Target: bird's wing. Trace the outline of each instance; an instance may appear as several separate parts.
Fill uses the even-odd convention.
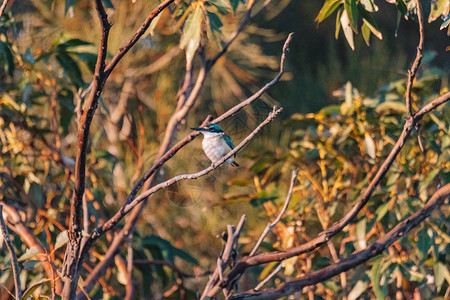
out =
[[[231,149],[234,149],[235,147],[231,139],[228,135],[224,134],[224,136],[223,137],[227,144]]]

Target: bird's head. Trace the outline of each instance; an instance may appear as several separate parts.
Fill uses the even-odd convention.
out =
[[[217,133],[221,133],[223,132],[220,126],[216,124],[212,123],[213,124],[208,124],[208,125],[202,128],[190,128],[193,130],[203,132]]]

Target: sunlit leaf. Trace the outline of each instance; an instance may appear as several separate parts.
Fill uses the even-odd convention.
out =
[[[342,15],[340,19],[343,30],[348,43],[352,50],[354,50],[355,49],[354,44],[353,34],[353,30],[350,25],[350,21],[348,16],[347,14],[347,10],[343,10],[343,11]]]
[[[198,5],[193,13],[190,14],[186,21],[184,28],[182,37],[180,41],[180,46],[182,49],[186,49],[186,56],[188,61],[192,60],[200,42],[202,15],[203,14],[202,9],[200,5]]]
[[[371,136],[367,133],[365,135],[364,143],[364,147],[368,155],[373,159],[377,158],[376,157],[376,147],[374,142]]]
[[[348,18],[349,22],[349,24],[355,33],[358,33],[358,29],[357,25],[358,21],[358,14],[357,1],[355,0],[345,0],[344,3],[344,8]],[[344,23],[342,26],[344,27]],[[344,31],[345,33],[345,28]]]
[[[361,15],[362,19],[364,23],[377,38],[381,40],[383,39],[382,33],[380,31],[376,23],[373,19],[371,15],[361,6],[363,5],[358,5],[358,10]]]
[[[350,300],[354,300],[359,299],[360,296],[366,291],[369,284],[369,283],[362,280],[359,280],[353,287],[349,294],[347,299]]]
[[[367,23],[363,23],[363,26],[362,24],[361,30],[364,40],[369,47],[370,44],[370,28],[365,24]]]
[[[326,0],[315,20],[316,22],[320,23],[332,14],[339,6],[343,4],[343,1],[341,0]]]
[[[226,0],[207,0],[207,4],[208,3],[216,7],[219,13],[223,15],[228,14],[231,10],[230,3]]]
[[[68,235],[67,230],[58,234],[58,236],[57,236],[54,248],[54,250],[56,250],[67,244],[68,240]]]
[[[18,261],[22,261],[29,260],[31,258],[36,256],[39,252],[37,248],[35,247],[30,247],[32,248],[28,248],[24,254],[18,258]]]

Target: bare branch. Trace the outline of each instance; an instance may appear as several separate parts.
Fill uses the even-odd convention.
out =
[[[262,234],[261,235],[258,241],[249,255],[250,257],[254,255],[266,236],[273,228],[279,222],[286,211],[289,205],[296,177],[297,177],[298,172],[297,170],[293,170],[292,172],[289,190],[283,207],[278,216],[273,222],[269,222],[269,223]]]
[[[0,20],[2,16],[4,12],[4,9],[5,11],[7,5],[9,1],[10,0],[4,0],[3,3],[0,8]]]
[[[277,266],[278,267],[274,269],[271,274],[270,274],[254,288],[254,291],[258,291],[259,290],[272,278],[282,269],[282,263],[281,263]]]
[[[223,272],[237,257],[237,253],[238,239],[246,219],[246,215],[243,215],[240,220],[236,229],[234,226],[230,225],[227,226],[227,240],[222,252],[220,256],[218,257],[217,266],[214,272],[210,278],[208,282],[200,299],[209,299],[207,295],[210,289],[214,287],[218,282],[223,280]]]
[[[214,163],[209,167],[199,172],[192,174],[185,174],[176,176],[151,188],[143,193],[132,201],[127,203],[109,220],[103,225],[96,228],[90,238],[90,244],[105,232],[112,228],[132,209],[147,197],[162,189],[166,188],[171,185],[182,180],[191,179],[196,179],[206,175],[224,163],[229,158],[233,156],[248,143],[252,140],[255,135],[265,126],[271,122],[282,110],[282,108],[273,107],[275,108],[262,123],[251,133],[237,146],[220,160]]]
[[[119,62],[124,56],[136,43],[139,40],[149,27],[152,21],[167,7],[175,0],[166,0],[160,4],[154,9],[150,13],[143,23],[130,40],[122,46],[108,64],[105,69],[105,75],[107,79],[110,74]]]
[[[90,291],[107,266],[112,262],[114,257],[127,234],[132,231],[136,223],[147,200],[144,200],[132,213],[129,219],[122,230],[116,235],[106,254],[104,260],[97,264],[93,272],[91,272],[85,282],[85,290]],[[146,190],[152,185],[150,178],[161,168],[164,163],[174,156],[179,150],[198,136],[200,132],[193,132],[187,136],[169,149],[161,148],[159,157],[136,184],[128,196],[126,202],[131,202],[136,196],[141,189]],[[231,116],[244,107],[259,99],[260,96],[277,83],[278,83],[284,73],[285,67],[286,55],[288,51],[288,47],[293,34],[290,34],[285,42],[280,62],[280,70],[274,79],[250,97],[214,120],[209,117],[203,122],[201,126],[205,126],[210,122],[219,122]],[[84,259],[93,243],[83,248],[80,259]],[[79,292],[77,299],[84,297]]]
[[[16,253],[8,231],[7,228],[5,221],[3,217],[3,205],[0,205],[0,224],[1,232],[11,258],[11,263],[12,267],[15,286],[15,298],[18,300],[22,299],[22,294],[20,280],[20,271]]]
[[[450,196],[450,184],[447,184],[434,193],[426,205],[415,213],[398,224],[384,236],[365,249],[355,253],[337,263],[309,274],[299,279],[291,281],[275,289],[267,290],[257,293],[250,291],[246,293],[235,295],[230,299],[278,299],[285,296],[293,294],[297,291],[301,291],[304,287],[314,285],[355,267],[382,253],[386,249],[396,241],[422,222]]]
[[[436,98],[432,101],[425,105],[424,107],[414,114],[414,118],[416,122],[418,122],[422,119],[425,114],[433,110],[437,107],[445,103],[450,100],[450,92],[446,92],[446,93]]]
[[[423,48],[424,38],[423,19],[422,10],[420,0],[415,0],[416,4],[417,14],[419,25],[419,44],[418,44],[416,56],[411,68],[408,72],[408,76],[406,92],[406,104],[407,116],[409,119],[412,115],[411,98],[411,93],[414,79],[423,57]]]

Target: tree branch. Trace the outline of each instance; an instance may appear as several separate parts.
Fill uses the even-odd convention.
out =
[[[411,93],[414,79],[423,57],[424,32],[423,25],[423,18],[421,5],[419,0],[415,0],[416,4],[417,14],[419,25],[419,42],[415,59],[412,65],[410,70],[408,72],[408,76],[406,94],[406,104],[407,116],[409,119],[412,115],[411,98]]]
[[[450,184],[447,184],[434,193],[426,205],[415,213],[398,224],[384,236],[365,249],[355,253],[347,258],[342,260],[338,263],[334,264],[287,283],[275,289],[262,291],[258,293],[252,292],[235,295],[230,299],[278,299],[285,296],[293,294],[297,291],[301,291],[304,287],[314,285],[355,267],[380,254],[391,245],[406,234],[413,228],[422,222],[450,196]]]
[[[255,135],[265,126],[271,122],[282,110],[282,108],[273,107],[275,108],[262,123],[251,133],[237,146],[220,160],[214,163],[209,167],[199,172],[192,174],[185,174],[176,176],[151,188],[143,193],[132,201],[125,204],[115,215],[104,224],[96,228],[88,240],[87,244],[91,244],[105,232],[112,228],[132,209],[147,197],[162,189],[166,188],[171,185],[182,180],[191,179],[196,179],[206,175],[224,163],[229,158],[233,156],[248,143],[252,140]]]
[[[7,228],[5,221],[3,217],[3,205],[0,205],[0,226],[2,235],[8,249],[9,254],[10,254],[14,280],[15,286],[15,296],[16,300],[21,300],[22,298],[22,294],[20,280],[20,271],[16,253],[8,231]]]
[[[112,71],[124,56],[136,43],[139,40],[149,27],[152,21],[167,7],[175,0],[166,0],[160,4],[154,9],[150,13],[143,23],[130,40],[122,46],[108,64],[105,69],[105,79],[109,77],[109,76]]]
[[[133,230],[136,223],[147,200],[144,200],[132,214],[122,230],[116,235],[105,256],[104,260],[98,264],[85,280],[85,290],[90,291],[107,266],[113,261],[113,258],[122,244],[123,239]],[[146,190],[152,185],[150,180],[157,171],[182,148],[198,136],[200,132],[193,132],[187,136],[169,149],[160,148],[160,153],[159,157],[153,164],[144,174],[134,187],[128,196],[126,202],[130,202],[134,199],[141,189]],[[285,69],[286,55],[289,50],[289,45],[293,36],[292,32],[286,40],[283,47],[280,63],[280,69],[275,78],[254,94],[244,101],[229,110],[214,120],[206,119],[201,126],[205,126],[210,122],[218,123],[232,116],[246,106],[259,99],[260,96],[277,83],[278,83],[284,73]],[[92,244],[84,246],[79,259],[84,259]],[[78,293],[77,299],[82,298],[84,294]]]
[[[3,3],[0,8],[0,20],[4,12],[9,1],[10,0],[4,0]]]
[[[249,255],[250,257],[254,255],[266,236],[275,226],[281,219],[288,207],[292,196],[293,187],[294,187],[295,180],[298,174],[298,170],[293,170],[292,172],[289,190],[287,195],[286,198],[285,203],[282,209],[277,217],[273,222],[269,222],[269,223],[262,234],[261,235],[258,241]]]

